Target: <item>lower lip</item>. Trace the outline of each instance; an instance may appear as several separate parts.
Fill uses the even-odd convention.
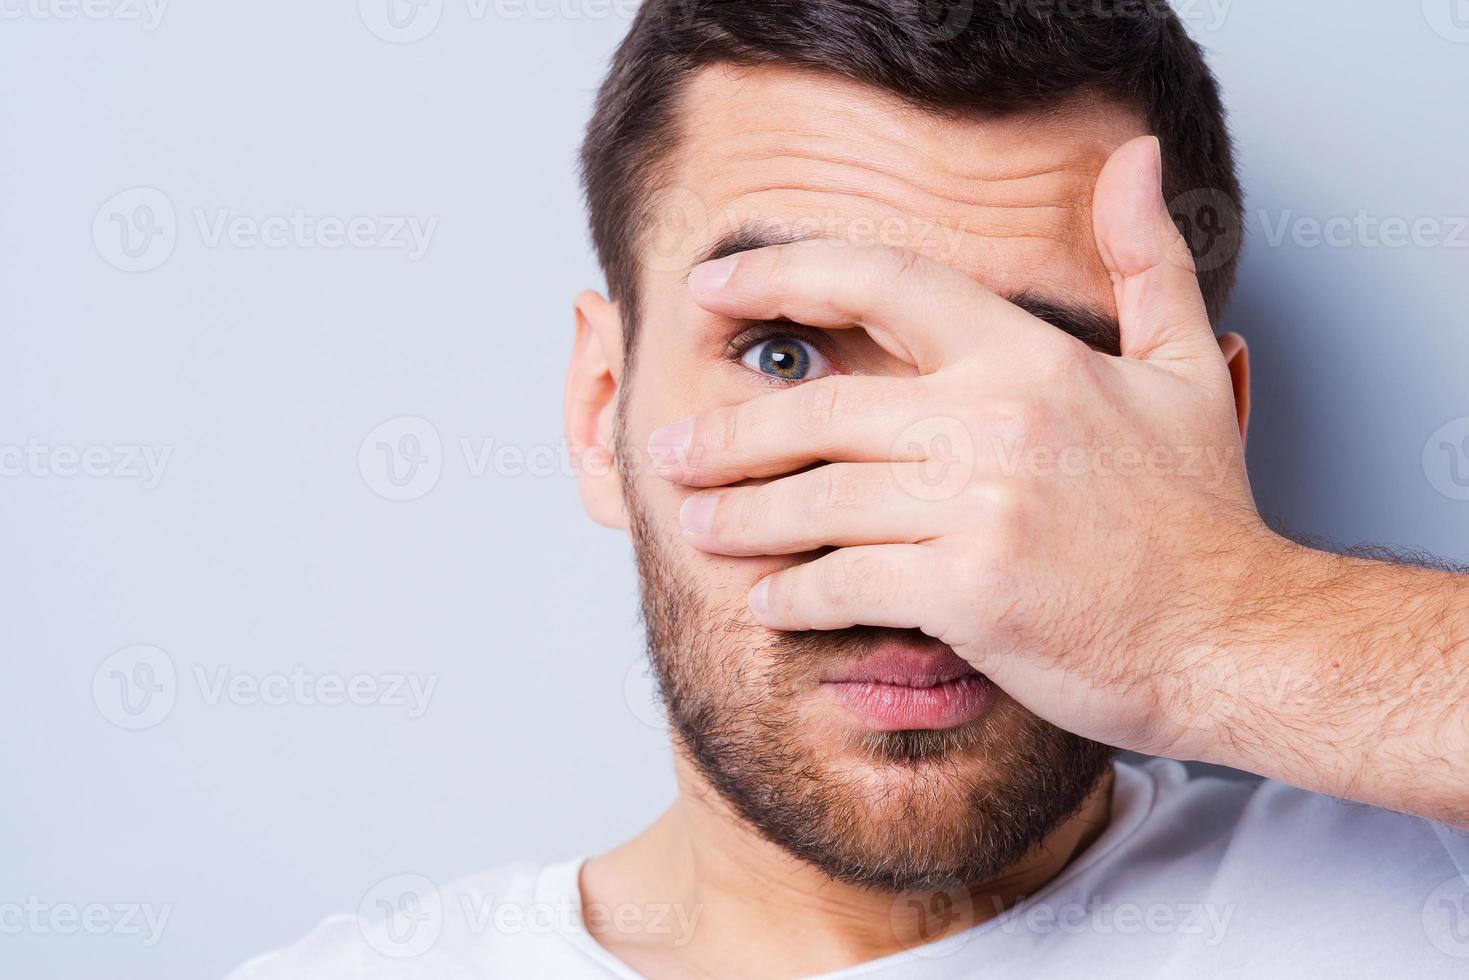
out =
[[[865,682],[827,682],[822,685],[842,706],[868,728],[877,731],[888,731],[953,728],[978,719],[993,700],[995,688],[984,676],[974,674],[928,687],[911,687],[885,683]]]

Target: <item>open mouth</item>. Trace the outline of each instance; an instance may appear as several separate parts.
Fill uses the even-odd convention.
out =
[[[953,728],[977,719],[993,701],[996,689],[993,684],[945,645],[889,641],[864,658],[832,668],[822,675],[819,685],[862,725],[874,731],[890,731]]]

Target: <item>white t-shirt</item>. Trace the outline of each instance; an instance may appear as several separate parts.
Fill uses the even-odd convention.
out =
[[[1178,763],[1156,760],[1140,765],[1117,763],[1112,823],[1090,848],[1040,891],[1000,915],[948,939],[823,976],[822,980],[945,980],[980,976],[994,980],[1043,976],[1152,978],[1469,978],[1469,834],[1407,816],[1319,796],[1281,785],[1192,776]],[[424,878],[389,879],[363,906],[397,910],[375,922],[356,916],[333,916],[295,945],[243,965],[229,980],[557,978],[563,980],[639,977],[596,943],[582,925],[578,880],[580,860],[539,867],[511,865],[434,890]],[[652,907],[626,911],[648,917],[626,927],[688,930],[692,923]]]

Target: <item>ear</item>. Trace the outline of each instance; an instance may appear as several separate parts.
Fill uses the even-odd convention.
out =
[[[1246,439],[1251,405],[1249,359],[1247,345],[1242,335],[1230,332],[1219,335],[1218,342],[1230,373],[1240,433],[1242,442]]]
[[[607,527],[627,529],[627,519],[614,455],[613,434],[618,391],[622,375],[622,331],[618,307],[593,291],[584,291],[574,302],[575,336],[566,384],[563,407],[565,430],[584,508],[592,519]]]

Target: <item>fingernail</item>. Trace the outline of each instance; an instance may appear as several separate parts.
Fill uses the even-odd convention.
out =
[[[680,522],[685,533],[699,535],[706,534],[711,528],[713,515],[716,505],[715,494],[695,494],[686,499],[680,508]]]
[[[655,430],[649,438],[648,447],[649,456],[655,469],[662,471],[671,470],[678,467],[686,454],[693,427],[693,419],[684,419]]]
[[[768,580],[762,580],[749,592],[747,601],[752,611],[759,615],[765,615],[768,611],[768,595],[769,589]]]
[[[732,256],[703,263],[691,271],[689,279],[690,286],[697,292],[716,292],[728,282],[735,268],[737,257]]]

